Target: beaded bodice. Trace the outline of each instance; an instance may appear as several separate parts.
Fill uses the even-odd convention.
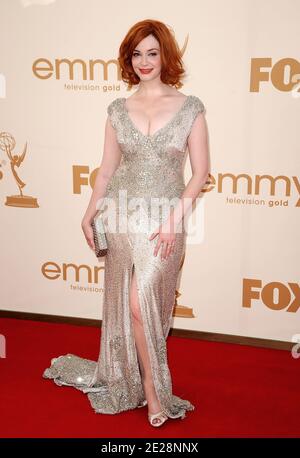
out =
[[[201,100],[193,95],[189,95],[169,122],[152,134],[144,135],[134,124],[129,116],[125,104],[127,98],[121,97],[115,99],[106,107],[112,124],[116,131],[117,138],[122,154],[121,161],[107,188],[106,196],[117,196],[120,189],[126,189],[128,197],[139,196],[165,197],[170,198],[180,196],[184,189],[183,165],[187,146],[187,141],[196,115],[204,110],[204,106]]]

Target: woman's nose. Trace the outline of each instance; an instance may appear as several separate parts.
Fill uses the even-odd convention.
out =
[[[142,64],[145,65],[147,64],[147,56],[142,56]]]

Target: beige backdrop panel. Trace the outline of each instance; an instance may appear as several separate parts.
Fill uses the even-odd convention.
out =
[[[0,82],[0,149],[1,275],[1,309],[101,319],[103,292],[103,260],[98,262],[85,242],[80,224],[91,193],[91,178],[101,161],[107,105],[116,97],[129,95],[119,78],[115,62],[108,65],[106,75],[99,64],[93,78],[88,70],[89,60],[100,59],[106,63],[117,58],[118,48],[129,27],[139,20],[151,18],[163,21],[173,28],[180,46],[185,47],[184,58],[188,75],[181,92],[198,95],[205,105],[210,138],[211,181],[197,206],[199,241],[188,245],[178,287],[178,304],[186,307],[187,318],[175,317],[173,327],[289,341],[299,332],[299,269],[296,261],[299,257],[298,231],[299,167],[298,151],[299,91],[296,85],[299,74],[299,2],[268,0],[189,1],[184,3],[153,1],[148,6],[137,1],[109,4],[94,0],[29,1],[1,0],[0,5],[0,49],[1,53]],[[29,197],[23,207],[17,206],[19,191],[10,167],[9,153],[21,156],[27,143],[26,155],[16,173],[26,184],[22,192]],[[74,67],[73,80],[68,63],[60,65],[60,75],[55,68],[57,59],[80,60]],[[187,162],[185,173],[187,183],[192,173]],[[30,208],[35,198],[38,208]],[[85,66],[87,73],[85,80],[82,70]]]

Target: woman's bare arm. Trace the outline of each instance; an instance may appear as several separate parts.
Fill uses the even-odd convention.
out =
[[[160,257],[165,258],[170,255],[175,237],[177,226],[183,222],[184,217],[201,191],[209,175],[208,131],[205,118],[203,113],[199,113],[195,119],[188,140],[188,146],[192,172],[192,176],[185,188],[177,205],[172,209],[166,222],[162,224],[153,232],[149,238],[150,240],[159,235],[154,251],[156,257],[162,242],[163,246]]]
[[[119,166],[122,154],[117,140],[116,131],[112,125],[108,115],[105,126],[105,133],[103,157],[97,174],[93,191],[86,211],[82,221],[82,226],[89,225],[98,211],[96,206],[98,201],[104,197],[108,183],[116,170]]]
[[[195,200],[199,195],[209,175],[209,162],[208,139],[208,134],[205,116],[203,113],[199,113],[195,119],[191,132],[188,138],[188,144],[189,154],[192,172],[192,176],[187,185],[182,195],[179,203],[170,214],[170,222],[175,223],[175,227],[181,222]]]

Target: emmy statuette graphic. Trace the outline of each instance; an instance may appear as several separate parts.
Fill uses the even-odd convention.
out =
[[[175,303],[172,316],[187,318],[194,318],[195,316],[193,313],[193,312],[192,308],[186,306],[180,305],[177,304],[177,298],[181,296],[181,293],[177,290],[176,289],[175,296]],[[184,262],[185,254],[184,255],[182,259],[179,271],[181,270]]]
[[[23,195],[22,189],[25,187],[26,183],[23,182],[18,175],[16,168],[17,167],[19,168],[23,161],[25,157],[27,150],[27,141],[22,154],[12,154],[16,144],[14,137],[10,134],[6,132],[2,132],[0,135],[0,149],[6,152],[10,162],[12,173],[16,181],[19,188],[20,194],[16,195],[7,196],[6,199],[5,205],[9,206],[18,207],[36,208],[39,207],[38,203],[36,198],[27,195]]]

